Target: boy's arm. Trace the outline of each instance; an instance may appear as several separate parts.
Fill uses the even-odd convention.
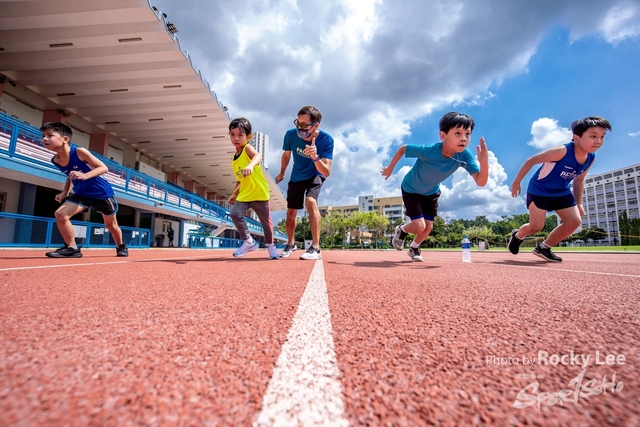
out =
[[[234,189],[231,195],[228,200],[228,203],[232,205],[236,203],[235,202],[239,193],[240,187],[240,181],[237,181]]]
[[[244,168],[242,170],[242,175],[245,176],[251,175],[253,168],[261,162],[262,158],[261,154],[257,152],[253,146],[246,144],[244,148],[246,153],[251,160],[249,164]]]
[[[589,167],[581,174],[573,180],[573,192],[575,200],[581,216],[586,215],[583,207],[583,200],[584,182],[586,175],[587,177],[588,172],[595,162],[595,158]]]
[[[87,150],[79,146],[76,150],[79,159],[91,166],[92,170],[86,173],[83,173],[79,171],[73,171],[69,174],[69,178],[83,180],[96,177],[105,173],[109,171],[106,165]]]
[[[406,145],[401,145],[396,152],[389,165],[387,166],[383,166],[381,173],[381,175],[385,177],[385,180],[389,178],[393,174],[393,170],[400,159],[405,155],[406,151]]]
[[[488,181],[489,174],[488,153],[486,143],[484,137],[480,137],[480,144],[477,148],[477,153],[478,161],[480,165],[480,171],[472,175],[477,185],[481,187],[485,186]]]
[[[59,203],[61,203],[64,198],[68,197],[71,187],[71,178],[67,177],[62,191],[53,198]]]
[[[521,192],[521,181],[534,165],[541,163],[552,162],[558,162],[566,153],[566,147],[560,146],[561,147],[556,147],[535,155],[526,160],[520,169],[511,186],[512,197],[517,197]]]
[[[275,178],[275,182],[277,183],[281,182],[284,178],[287,166],[288,166],[290,159],[291,155],[291,151],[290,150],[286,150],[285,152],[284,150],[281,160],[281,168],[280,172]]]

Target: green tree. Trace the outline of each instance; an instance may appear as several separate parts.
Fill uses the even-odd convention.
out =
[[[329,214],[324,216],[321,220],[321,229],[322,233],[326,236],[329,241],[331,246],[333,246],[335,242],[336,235],[341,236],[346,233],[346,226],[345,224],[346,220],[343,214],[332,210]]]
[[[382,237],[390,222],[387,217],[377,212],[368,212],[363,215],[363,223],[366,228],[373,234],[375,241],[375,247],[378,247],[377,241]]]

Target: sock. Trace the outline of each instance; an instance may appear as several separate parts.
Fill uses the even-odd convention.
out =
[[[545,242],[547,241],[543,241],[540,245],[541,248],[544,249],[551,249],[552,246],[550,246]]]
[[[250,236],[244,241],[247,242],[249,244],[253,244],[254,242],[254,238],[253,240],[252,236]]]
[[[413,249],[419,248],[420,245],[414,240],[410,245],[411,248],[415,248]]]
[[[77,247],[74,243],[74,245],[68,245],[68,248],[71,249],[77,249]]]

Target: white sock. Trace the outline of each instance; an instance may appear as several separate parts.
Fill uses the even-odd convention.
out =
[[[253,244],[254,242],[254,238],[253,240],[252,236],[250,236],[244,241],[249,244]]]
[[[419,248],[420,245],[416,243],[415,239],[410,245],[410,247],[416,249],[414,248]]]

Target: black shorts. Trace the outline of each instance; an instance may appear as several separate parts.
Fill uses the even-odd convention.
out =
[[[438,200],[441,194],[440,190],[434,194],[427,196],[413,193],[409,193],[402,189],[402,196],[405,207],[405,215],[413,220],[415,219],[424,218],[433,222],[437,214],[438,206]]]
[[[317,201],[321,188],[325,180],[325,178],[320,175],[318,175],[311,179],[295,182],[289,181],[287,192],[287,208],[299,210],[304,208],[305,192],[307,197],[312,197]]]
[[[72,194],[63,200],[63,203],[67,201],[85,207],[85,211],[84,209],[83,212],[88,211],[88,209],[92,207],[98,212],[104,215],[109,216],[116,214],[118,208],[118,204],[116,200],[115,195],[107,199],[100,199],[82,196],[76,194]]]
[[[577,204],[573,195],[574,194],[570,194],[557,197],[549,196],[543,196],[533,195],[527,192],[526,202],[527,210],[532,202],[534,202],[536,207],[540,209],[545,210],[549,212],[554,211],[565,209],[576,205]]]

